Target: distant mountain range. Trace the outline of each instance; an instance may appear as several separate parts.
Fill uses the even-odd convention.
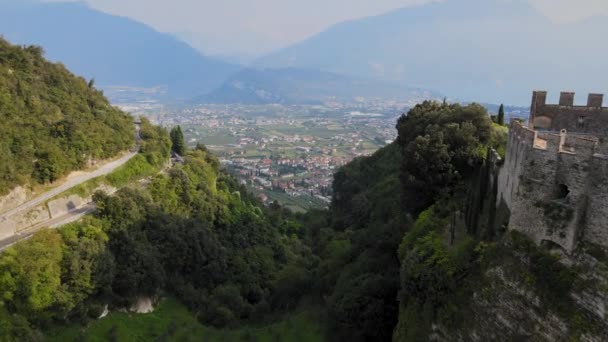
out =
[[[240,66],[204,56],[196,50],[171,35],[158,32],[148,26],[130,19],[106,14],[95,10],[82,3],[41,3],[34,1],[0,1],[0,33],[14,43],[40,45],[45,49],[47,58],[57,61],[61,61],[74,72],[87,78],[94,78],[99,86],[115,85],[141,87],[163,86],[168,88],[167,94],[174,98],[189,98],[206,93],[218,87],[231,75],[239,70]]]
[[[43,3],[25,0],[20,2],[0,0],[0,33],[14,43],[29,45],[33,44],[42,46],[50,60],[60,61],[77,74],[89,79],[94,78],[97,85],[105,89],[110,98],[116,101],[136,101],[150,98],[192,100],[219,103],[246,103],[250,104],[275,103],[319,103],[330,99],[350,100],[358,96],[403,99],[437,97],[442,96],[428,91],[407,87],[402,84],[348,76],[306,68],[282,68],[275,70],[242,69],[240,65],[204,55],[173,35],[161,33],[137,21],[96,11],[83,3]]]
[[[603,75],[608,75],[608,45],[604,36],[608,31],[608,19],[596,17],[570,24],[559,24],[551,21],[524,0],[447,0],[447,1],[400,9],[383,15],[341,23],[302,42],[259,59],[254,65],[258,67],[283,68],[287,67],[312,68],[361,77],[398,81],[411,85],[438,90],[450,96],[462,99],[498,103],[528,104],[531,89],[546,89],[554,93],[563,90],[574,90],[580,93],[606,90],[607,86]]]
[[[333,73],[308,69],[286,68],[284,69],[245,69],[230,78],[219,88],[207,95],[198,98],[196,102],[221,103],[263,104],[273,103],[294,104],[316,104],[331,100],[350,101],[357,97],[395,99],[399,100],[441,98],[442,96],[436,92],[408,87],[400,84],[345,76]]]
[[[42,45],[50,60],[60,60],[78,75],[95,79],[98,86],[123,86],[108,89],[120,99],[160,98],[167,99],[193,99],[220,102],[262,103],[274,101],[286,103],[302,102],[313,103],[334,97],[340,99],[362,96],[366,97],[405,98],[419,89],[434,89],[456,100],[528,105],[532,89],[548,90],[556,99],[560,90],[571,90],[580,93],[608,91],[603,75],[608,75],[608,44],[604,44],[608,20],[598,17],[570,24],[558,24],[551,21],[524,0],[450,0],[403,8],[383,15],[344,22],[304,41],[259,59],[244,71],[239,64],[204,55],[173,35],[161,33],[139,22],[97,11],[81,3],[43,3],[33,0],[0,0],[0,33],[14,43]]]

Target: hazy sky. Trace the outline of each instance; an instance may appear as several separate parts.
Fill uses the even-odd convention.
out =
[[[108,13],[130,17],[150,25],[160,31],[178,33],[202,50],[215,54],[259,54],[271,51],[301,40],[325,29],[332,24],[350,19],[379,14],[401,7],[429,2],[433,0],[84,0],[93,7]],[[529,0],[549,17],[559,21],[578,19],[595,14],[608,14],[608,0]]]

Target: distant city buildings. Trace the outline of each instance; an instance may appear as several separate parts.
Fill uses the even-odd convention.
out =
[[[358,98],[353,103],[327,102],[322,105],[242,105],[238,104],[222,105],[202,105],[177,108],[172,108],[144,103],[139,108],[135,105],[127,105],[135,114],[147,116],[152,122],[166,127],[181,126],[187,141],[192,147],[201,141],[220,158],[222,166],[237,178],[241,184],[248,186],[266,204],[275,200],[307,203],[311,202],[318,207],[328,206],[331,198],[333,175],[339,168],[357,157],[371,154],[394,140],[396,136],[395,124],[399,116],[419,101],[414,100],[405,102],[390,100]]]

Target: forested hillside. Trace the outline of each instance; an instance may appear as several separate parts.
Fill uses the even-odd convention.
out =
[[[479,105],[464,106],[427,102],[414,108],[398,121],[399,139],[370,157],[356,159],[336,173],[333,186],[335,195],[328,213],[311,213],[307,215],[305,239],[321,259],[316,272],[314,288],[328,310],[330,322],[335,339],[361,341],[390,341],[401,310],[399,299],[417,295],[404,288],[404,274],[400,276],[404,255],[410,250],[417,250],[421,232],[420,223],[413,224],[421,212],[436,202],[447,212],[468,194],[465,189],[459,198],[454,198],[457,188],[462,188],[477,168],[483,165],[488,147],[496,147],[502,143],[504,137],[495,133],[488,113]],[[430,278],[422,277],[417,288],[423,291],[434,286],[433,272],[440,272],[429,265]],[[441,237],[437,236],[431,242],[441,243]],[[421,264],[417,272],[423,272],[427,267]],[[406,245],[406,241],[413,239],[415,246]]]
[[[503,154],[506,142],[506,128],[492,122],[484,109],[476,104],[465,106],[426,102],[415,107],[398,120],[398,141],[367,158],[357,159],[336,173],[334,181],[334,198],[329,212],[307,214],[304,226],[307,230],[304,238],[321,261],[314,270],[313,288],[328,312],[328,321],[333,340],[369,341],[405,341],[572,340],[604,341],[608,335],[608,328],[602,309],[597,309],[607,292],[606,254],[596,247],[583,245],[575,258],[562,261],[563,255],[545,246],[538,246],[524,235],[507,229],[503,218],[508,218],[496,204],[487,183],[488,170],[501,161],[491,149]]]
[[[219,161],[201,144],[193,150],[186,150],[182,134],[171,134],[142,118],[139,153],[131,162],[106,178],[110,183],[124,188],[111,197],[100,191],[93,196],[98,208],[95,215],[57,230],[44,230],[0,253],[0,341],[25,341],[55,338],[50,331],[60,331],[65,324],[84,326],[107,308],[114,310],[128,308],[142,296],[156,300],[168,296],[178,298],[191,312],[193,318],[209,326],[232,327],[248,322],[257,322],[295,306],[310,289],[311,270],[317,260],[297,236],[302,227],[290,213],[277,206],[265,208],[232,178],[221,171]],[[5,191],[18,184],[52,182],[68,172],[85,166],[89,159],[110,157],[134,143],[133,119],[111,106],[100,91],[95,90],[93,83],[74,76],[61,65],[44,61],[42,48],[13,46],[0,39],[0,106],[2,135],[0,139],[0,190]],[[171,148],[183,155],[184,161],[167,168]]]
[[[311,340],[395,341],[515,339],[537,337],[541,340],[557,340],[561,337],[603,336],[603,322],[575,303],[585,293],[604,293],[602,282],[589,277],[599,274],[591,268],[570,267],[520,234],[509,232],[473,218],[482,214],[484,170],[493,162],[489,150],[505,151],[505,127],[493,123],[482,106],[424,102],[397,121],[398,140],[369,157],[356,159],[335,173],[331,209],[295,215],[275,204],[265,208],[219,168],[218,160],[202,145],[184,151],[185,161],[142,182],[123,189],[113,196],[96,193],[97,212],[94,216],[55,231],[44,231],[0,254],[0,340],[14,341],[50,339],[61,340],[67,336],[93,341],[100,330],[104,338],[117,340],[120,335],[114,323],[120,320],[123,332],[140,331],[140,339],[176,338],[196,329],[197,336],[229,336],[243,340],[278,337],[262,326],[283,326],[281,322],[301,322],[302,317],[313,317]],[[93,323],[106,306],[113,312],[129,307],[142,296],[160,301],[158,317],[167,317],[169,307],[184,320],[163,321],[151,332],[137,324],[155,318],[135,319],[122,314]],[[144,120],[142,127],[142,157],[158,166],[168,157],[169,148],[181,148],[179,134],[172,135]],[[606,266],[606,255],[594,254],[596,265]],[[186,305],[193,320],[187,320],[176,305]],[[526,322],[519,327],[508,322]]]
[[[390,341],[401,315],[427,310],[427,297],[443,299],[446,290],[459,286],[459,273],[475,256],[473,239],[463,239],[452,253],[443,249],[443,236],[428,228],[429,223],[444,222],[444,216],[465,196],[455,195],[454,188],[464,185],[477,166],[483,164],[487,147],[500,144],[488,115],[481,106],[473,105],[465,107],[428,102],[415,108],[398,122],[399,140],[370,157],[357,159],[337,172],[334,181],[334,198],[330,209],[296,216],[277,206],[264,208],[231,178],[220,172],[218,161],[201,145],[185,154],[185,163],[154,177],[145,188],[132,187],[121,190],[115,196],[95,195],[98,211],[95,217],[56,231],[45,231],[5,252],[0,258],[0,286],[4,303],[2,316],[12,324],[1,330],[7,340],[42,336],[46,326],[60,326],[67,323],[83,324],[100,314],[106,304],[112,309],[127,307],[139,297],[175,296],[202,322],[216,327],[234,327],[290,313],[303,300],[323,309],[328,320],[322,322],[331,333],[329,339],[364,341]],[[147,125],[144,134],[146,149],[167,151],[167,132],[153,131]],[[427,263],[444,260],[418,253],[420,247],[432,255],[440,253],[457,272]],[[418,215],[434,203],[442,210]],[[421,327],[433,320],[424,316],[421,321],[410,320]]]
[[[116,325],[97,337],[89,330],[106,309],[123,312],[144,297],[157,303],[159,312],[139,322],[168,316],[167,307],[183,319],[164,321],[153,329],[142,328],[126,314],[110,317],[105,322],[120,322],[126,331],[144,331],[138,339],[176,339],[196,329],[197,336],[238,336],[246,341],[259,339],[254,331],[276,341],[281,337],[260,326],[282,327],[297,322],[315,331],[305,335],[314,340],[389,341],[532,339],[546,340],[579,339],[592,336],[591,342],[608,336],[602,310],[596,311],[594,295],[604,296],[608,280],[608,259],[602,251],[587,250],[584,260],[571,267],[559,262],[559,257],[533,244],[524,235],[508,232],[492,218],[502,215],[484,196],[491,191],[484,179],[505,148],[506,128],[493,122],[483,106],[423,102],[397,120],[398,139],[369,157],[359,158],[336,171],[330,210],[294,214],[276,204],[266,208],[220,168],[219,160],[201,144],[191,151],[185,144],[179,126],[170,133],[142,119],[140,153],[128,165],[107,177],[116,187],[126,186],[111,196],[99,191],[93,196],[98,210],[91,216],[56,230],[44,230],[0,253],[0,341],[120,339]],[[113,107],[91,83],[70,74],[64,67],[44,61],[40,47],[15,47],[0,39],[0,193],[16,185],[31,182],[46,183],[85,165],[90,158],[107,158],[134,144],[133,119]],[[167,166],[171,149],[185,159]]]
[[[112,197],[99,193],[94,197],[99,210],[95,216],[55,231],[44,231],[4,252],[0,257],[1,320],[10,324],[0,326],[0,340],[20,340],[41,337],[45,327],[73,322],[83,323],[100,314],[107,303],[111,309],[128,307],[140,296],[158,298],[162,293],[176,296],[204,323],[219,327],[232,326],[242,321],[257,318],[288,305],[293,287],[300,284],[292,276],[304,271],[313,260],[307,248],[286,234],[293,233],[297,226],[284,219],[278,207],[266,214],[233,179],[220,172],[218,160],[201,145],[196,149],[186,153],[184,164],[174,167],[166,174],[157,174],[145,188],[134,186],[122,190]],[[148,151],[166,150],[167,132],[161,131],[152,138],[157,144],[146,143]]]
[[[14,186],[31,182],[44,183],[53,182],[71,171],[83,168],[90,159],[109,158],[134,145],[134,129],[131,117],[110,105],[101,92],[94,88],[94,82],[73,75],[63,65],[50,63],[44,59],[42,48],[36,46],[16,47],[0,37],[0,194],[5,193]]]

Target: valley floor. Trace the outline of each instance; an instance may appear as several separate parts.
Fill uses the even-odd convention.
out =
[[[200,324],[186,307],[173,298],[163,299],[154,312],[149,314],[134,314],[122,312],[113,312],[104,318],[92,322],[85,327],[80,325],[62,326],[56,326],[46,332],[49,341],[195,341],[284,341],[311,342],[326,341],[321,325],[313,311],[306,310],[291,314],[281,321],[269,325],[257,327],[245,327],[233,329],[217,329]]]

